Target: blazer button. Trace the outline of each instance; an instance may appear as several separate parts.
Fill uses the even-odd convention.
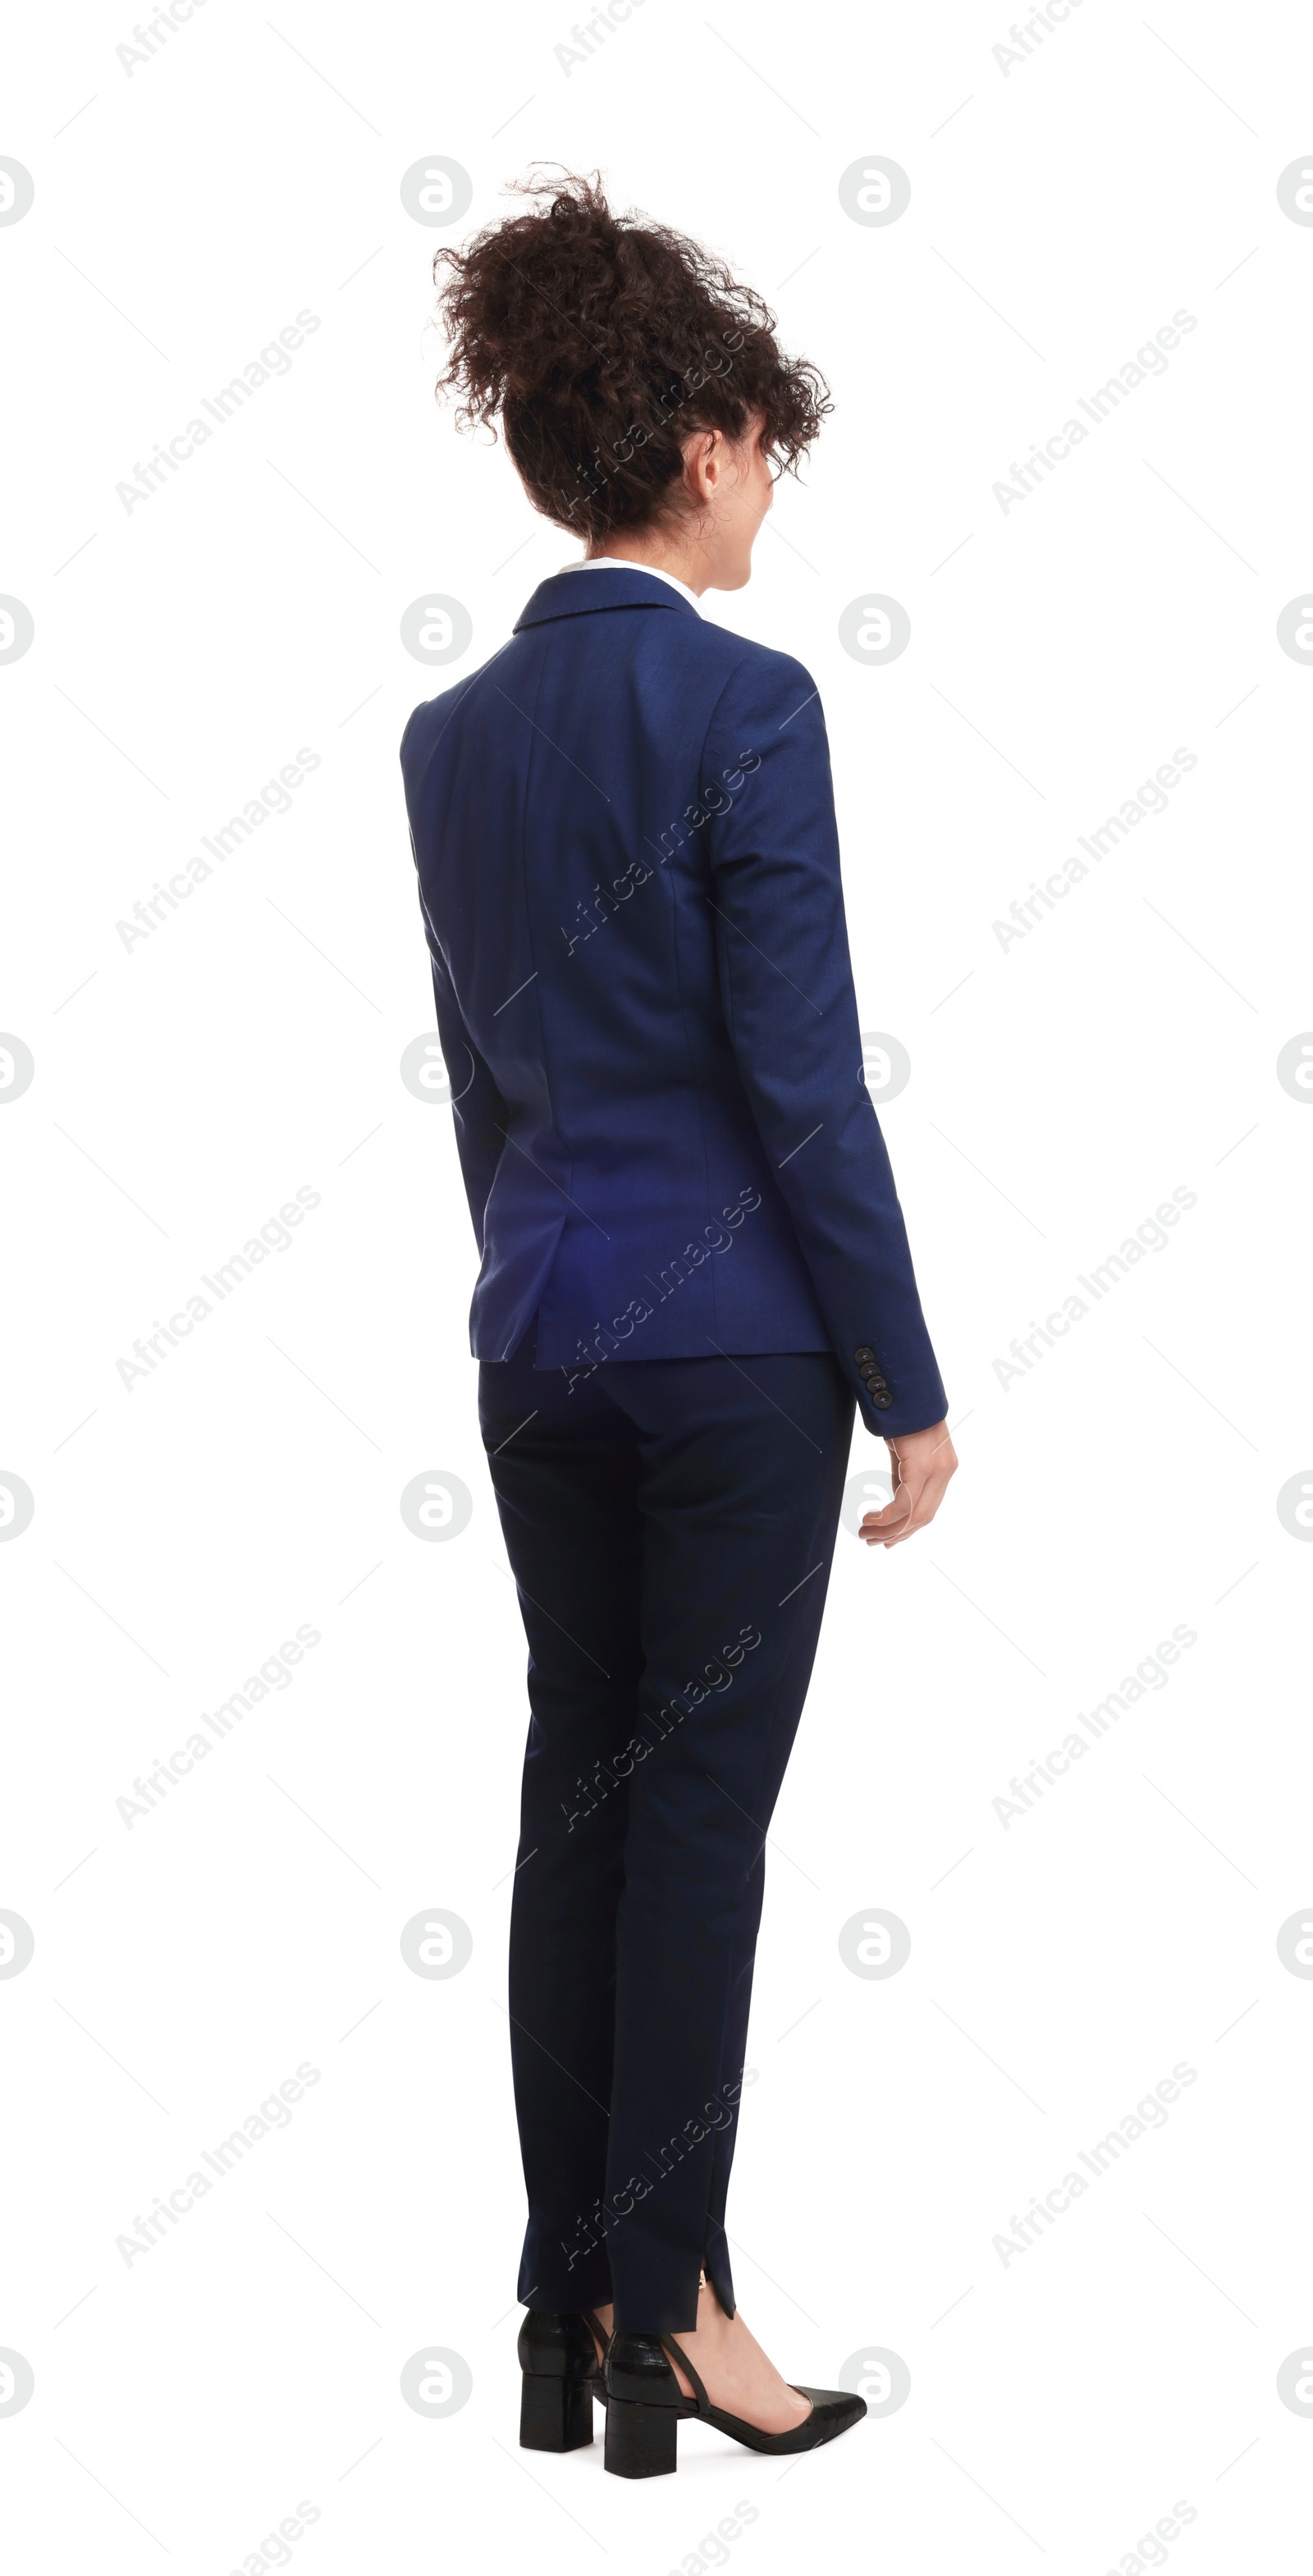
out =
[[[885,1389],[877,1389],[872,1386],[869,1390],[871,1403],[877,1408],[882,1410],[890,1407],[893,1401],[892,1395]]]
[[[854,1353],[854,1359],[859,1369],[868,1364],[874,1364],[875,1355],[870,1346],[863,1345],[857,1347]]]

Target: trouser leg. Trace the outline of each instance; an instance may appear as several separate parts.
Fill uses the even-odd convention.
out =
[[[762,1848],[807,1690],[849,1451],[853,1403],[836,1363],[821,1354],[627,1365],[611,1371],[611,1390],[639,1430],[643,1675],[629,1805],[616,1933],[615,2039],[606,2181],[610,2270],[619,2327],[642,2332],[690,2330],[696,2321],[698,2268],[705,2261],[724,2307],[735,2304],[722,2219],[735,2128],[762,1880]]]
[[[817,1518],[806,1553],[808,1565],[820,1567],[798,1594],[799,1613],[780,1690],[780,1710],[802,1712],[817,1648],[850,1453],[851,1407],[831,1448],[820,1488]],[[723,2057],[723,2081],[733,2082],[745,2065],[755,1954],[765,1887],[765,1831],[748,1877],[737,1916],[731,1963]],[[715,2134],[708,2217],[707,2266],[710,2277],[725,2284],[729,2297],[721,2302],[733,2308],[732,2276],[724,2223],[730,2173],[739,2124],[738,2119]],[[797,1724],[797,1716],[776,1731],[764,1785],[762,1827],[768,1824],[780,1791]]]
[[[628,1791],[614,1764],[637,1720],[641,1535],[636,1502],[637,1454],[632,1427],[592,1380],[568,1396],[557,1372],[534,1373],[527,1357],[484,1366],[479,1377],[481,1425],[528,1641],[530,1707],[511,1921],[509,1999],[514,2088],[529,2211],[518,2291],[525,2303],[562,2310],[598,2304],[612,2297],[604,2219],[615,2008],[615,1921],[622,1883]]]

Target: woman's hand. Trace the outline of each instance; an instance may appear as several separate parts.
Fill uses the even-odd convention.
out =
[[[865,1514],[858,1533],[867,1544],[888,1547],[898,1544],[933,1519],[958,1462],[945,1421],[936,1426],[886,1441],[891,1456],[894,1492],[891,1502],[881,1511]]]

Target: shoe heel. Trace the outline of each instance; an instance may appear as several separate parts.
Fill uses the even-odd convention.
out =
[[[673,2473],[677,2467],[677,2415],[673,2406],[621,2400],[611,2396],[607,2411],[604,2466],[608,2472],[627,2478],[643,2478]]]
[[[525,2374],[522,2380],[520,2446],[544,2452],[563,2453],[592,2444],[594,2437],[592,2391],[564,2378]]]

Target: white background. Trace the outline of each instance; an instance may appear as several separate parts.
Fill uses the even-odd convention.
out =
[[[1278,646],[1275,621],[1309,574],[1309,230],[1280,211],[1277,176],[1305,151],[1313,33],[1297,11],[1088,1],[1006,70],[1002,12],[642,8],[567,72],[549,10],[207,4],[129,72],[108,9],[29,12],[13,30],[4,150],[34,175],[33,210],[1,235],[12,464],[1,587],[31,609],[36,641],[0,673],[12,794],[1,1024],[31,1047],[36,1079],[0,1115],[10,1244],[4,1466],[35,1494],[33,1524],[0,1554],[10,1652],[0,1902],[33,1926],[32,1965],[0,1986],[8,2075],[2,2344],[31,2363],[34,2397],[0,2425],[15,2567],[62,2570],[527,2566],[898,2569],[1294,2565],[1313,2427],[1278,2399],[1277,2369],[1313,2329],[1307,2221],[1310,1984],[1280,1963],[1277,1928],[1313,1901],[1301,1593],[1311,1559],[1276,1517],[1277,1491],[1309,1465],[1305,1106],[1276,1080],[1277,1051],[1309,1023],[1308,672]],[[914,1070],[885,1119],[963,1464],[938,1524],[909,1548],[871,1556],[842,1534],[811,1699],[776,1819],[730,2224],[744,2312],[789,2376],[823,2384],[880,2347],[911,2370],[907,2404],[786,2470],[695,2431],[676,2477],[639,2491],[602,2475],[601,2446],[557,2461],[517,2452],[514,2278],[523,2216],[501,1995],[524,1705],[523,1641],[479,1443],[465,1320],[475,1263],[448,1115],[403,1088],[398,1058],[433,1018],[395,751],[410,706],[488,656],[571,543],[531,515],[505,457],[434,406],[431,253],[493,215],[534,158],[601,169],[613,195],[722,249],[831,380],[837,407],[800,485],[781,486],[750,587],[708,611],[809,665],[831,728],[862,1025],[900,1036]],[[304,1622],[322,1641],[222,1747],[129,1827],[115,1802]],[[115,2242],[303,2061],[320,2071],[291,2120],[130,2266]],[[131,513],[115,489],[303,308],[321,318],[291,366]],[[1182,307],[1198,327],[1042,487],[1004,513],[991,488]],[[1005,951],[991,927],[1180,746],[1198,765],[1052,915]],[[1005,1826],[992,1801],[1180,1623],[1198,1640],[1079,1766]],[[1169,2119],[1006,2266],[992,2243],[1180,2061],[1197,2072]],[[115,1365],[301,1186],[321,1197],[294,1237],[129,1391]],[[115,928],[306,745],[322,764],[241,851],[129,950]],[[993,1365],[1178,1187],[1198,1205],[1018,1382]],[[475,641],[457,671],[428,672],[401,647],[399,620],[427,583],[467,604]],[[844,654],[837,620],[866,584],[907,607],[911,646],[883,669]],[[474,205],[450,236],[404,212],[400,176],[429,153],[469,170]],[[399,2375],[428,2337],[470,2365],[470,2402],[432,2422],[402,2402]],[[473,1521],[447,1546],[412,1538],[397,1499],[428,1468],[469,1485]],[[451,1981],[414,1976],[399,1931],[434,1905],[469,1923],[473,1961]],[[911,1960],[888,1982],[848,1972],[839,1928],[874,1905],[909,1925]],[[909,172],[911,206],[886,229],[844,214],[839,175],[874,152]],[[1196,2516],[1170,2543],[1134,2546],[1182,2498]],[[294,2543],[262,2544],[305,2498],[320,2516]],[[743,2498],[758,2516],[737,2538],[703,2541]]]

